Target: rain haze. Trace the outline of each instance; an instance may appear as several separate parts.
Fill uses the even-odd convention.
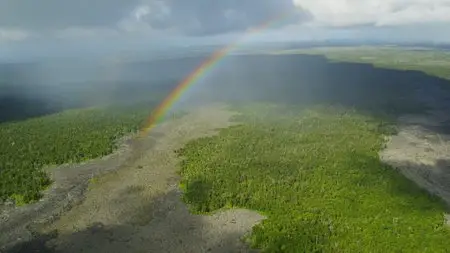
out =
[[[390,252],[386,247],[398,236],[376,229],[404,214],[407,225],[430,237],[417,247],[412,244],[423,241],[407,238],[409,247],[439,251],[442,230],[431,230],[444,210],[397,174],[383,174],[387,165],[403,169],[408,163],[407,177],[450,203],[450,172],[446,174],[450,133],[450,0],[77,0],[0,0],[0,231],[12,231],[0,235],[0,252],[11,246],[14,252],[30,252],[35,249],[62,252],[90,251],[95,252],[135,251],[157,252],[239,252],[233,243],[264,218],[268,221],[252,231],[252,246],[270,252],[288,252],[313,242],[322,243],[333,252],[358,252],[346,239],[355,237],[348,228],[367,228],[361,245],[380,245],[380,252]],[[230,206],[248,208],[247,212],[207,218],[188,212],[207,213]],[[332,175],[331,183],[313,189],[316,181],[324,182]],[[219,128],[227,128],[216,138],[206,138]],[[332,232],[332,217],[344,217]],[[439,144],[420,138],[428,134],[439,139]],[[307,219],[320,219],[330,223],[323,227]],[[177,149],[187,162],[179,162],[173,151]],[[357,190],[387,186],[367,194]],[[425,174],[416,162],[434,169]],[[378,148],[392,136],[385,152]],[[316,176],[305,184],[299,181],[311,175]],[[340,174],[332,169],[343,171],[354,167],[358,169]],[[357,225],[355,217],[367,213]],[[341,209],[328,208],[329,204],[341,205]],[[321,251],[314,244],[309,252]],[[392,213],[382,213],[391,204]],[[302,224],[294,228],[292,219]],[[271,214],[264,217],[252,211]],[[168,243],[173,236],[176,244]]]
[[[89,93],[97,102],[116,98],[110,93],[128,82],[148,86],[156,86],[158,82],[174,85],[214,50],[239,40],[239,48],[250,48],[259,43],[278,42],[277,47],[289,47],[293,42],[316,43],[335,40],[358,41],[384,41],[388,43],[405,42],[445,42],[449,40],[450,3],[446,0],[422,1],[418,0],[404,1],[400,0],[382,1],[337,1],[281,0],[245,1],[225,0],[220,2],[203,0],[141,0],[121,1],[117,0],[73,1],[61,1],[45,0],[36,5],[32,0],[2,0],[0,4],[0,55],[2,83],[10,88],[1,89],[2,96],[9,97],[14,89],[14,97],[22,93],[27,97],[32,97],[63,101],[72,101],[71,104],[91,104],[92,98],[77,98]],[[168,68],[161,63],[148,63],[155,59],[184,57],[199,57],[184,65]],[[255,33],[248,33],[250,29],[274,19],[281,15],[286,16],[274,25]],[[148,67],[129,65],[129,62],[147,62]],[[236,68],[242,63],[231,60]],[[227,69],[225,61],[217,65]],[[104,98],[94,95],[96,89]],[[410,32],[420,27],[421,33]],[[214,66],[214,72],[221,71]],[[68,93],[72,98],[67,100]]]

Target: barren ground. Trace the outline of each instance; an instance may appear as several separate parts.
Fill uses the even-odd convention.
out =
[[[438,87],[434,86],[425,91],[417,90],[417,101],[426,105],[430,108],[425,114],[407,115],[401,116],[398,120],[398,134],[389,138],[385,149],[380,152],[380,156],[383,161],[397,168],[407,177],[415,182],[422,187],[444,199],[444,201],[450,206],[450,100],[450,96],[449,92]]]

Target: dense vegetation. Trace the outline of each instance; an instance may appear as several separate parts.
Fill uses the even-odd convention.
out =
[[[126,76],[119,80],[105,81],[95,84],[83,81],[64,82],[60,85],[48,85],[34,86],[33,80],[17,80],[27,84],[18,90],[12,89],[16,84],[9,86],[12,94],[19,95],[20,100],[0,100],[0,120],[6,121],[0,125],[0,201],[9,198],[25,203],[39,198],[41,190],[51,183],[42,168],[48,165],[82,161],[110,153],[114,148],[117,138],[136,129],[155,104],[135,105],[136,101],[158,101],[173,89],[178,82],[201,62],[202,58],[189,57],[181,59],[169,59],[147,63],[133,63],[104,70],[108,75],[112,73]],[[227,57],[219,71],[213,71],[190,90],[199,103],[211,101],[238,102],[260,101],[308,106],[318,104],[336,104],[358,109],[369,115],[389,115],[393,117],[409,113],[416,113],[425,109],[425,103],[417,103],[416,96],[421,89],[449,83],[445,80],[420,73],[374,68],[366,64],[330,63],[323,57],[299,55],[290,50],[288,55],[248,55]],[[327,55],[335,54],[335,60],[359,62],[389,62],[389,68],[407,68],[412,65],[426,72],[430,69],[437,71],[444,65],[447,54],[440,56],[433,52],[417,52],[386,49],[327,50]],[[108,107],[70,110],[47,116],[15,122],[5,122],[51,113],[73,107],[111,104],[116,104],[115,108]],[[40,73],[31,69],[9,74],[12,70],[7,70],[6,76],[27,77],[28,71]],[[322,54],[323,49],[310,49],[301,53]],[[23,98],[36,98],[38,102],[24,103]],[[59,77],[64,81],[66,71]],[[43,105],[40,100],[53,103]],[[22,107],[10,106],[22,103]],[[12,82],[14,78],[5,78]],[[43,93],[37,97],[36,92]]]
[[[354,110],[339,108],[316,107],[307,109],[289,108],[282,106],[247,107],[239,109],[244,113],[238,118],[243,124],[222,130],[218,136],[203,138],[188,143],[179,153],[184,159],[181,166],[183,197],[193,212],[208,213],[222,208],[239,207],[260,211],[268,217],[262,224],[256,226],[248,239],[252,246],[267,252],[447,252],[450,245],[450,230],[443,225],[444,203],[420,189],[413,183],[379,160],[378,153],[384,144],[383,135],[391,131],[382,120],[363,115]]]
[[[51,183],[49,177],[43,170],[43,166],[79,162],[109,154],[114,150],[117,144],[117,139],[126,134],[137,130],[151,110],[151,104],[131,106],[93,108],[89,109],[69,110],[60,113],[38,118],[34,118],[19,122],[1,124],[0,132],[0,201],[12,198],[19,203],[27,203],[40,197],[42,190]]]

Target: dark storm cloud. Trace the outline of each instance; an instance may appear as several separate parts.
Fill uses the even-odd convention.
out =
[[[219,0],[215,1],[209,0],[168,0],[161,1],[171,12],[164,21],[164,28],[171,25],[177,27],[188,34],[205,35],[246,29],[272,19],[277,16],[284,14],[290,14],[291,18],[290,22],[298,22],[310,18],[309,14],[294,5],[292,0]],[[152,26],[157,27],[155,24],[161,25],[161,20],[154,21],[150,15],[148,20]],[[148,1],[149,5],[156,1]]]
[[[139,2],[138,0],[0,0],[0,27],[4,27],[16,29],[34,30],[66,28],[72,26],[112,26],[120,19],[129,13]]]
[[[163,31],[167,29],[175,30],[183,34],[194,35],[206,35],[243,30],[259,24],[281,14],[292,13],[292,22],[298,22],[309,17],[307,13],[294,6],[293,0],[0,0],[0,28],[18,29],[36,32],[44,30],[49,31],[74,27],[92,28],[107,27],[114,29],[121,28],[121,24],[125,24],[126,30],[146,29]]]

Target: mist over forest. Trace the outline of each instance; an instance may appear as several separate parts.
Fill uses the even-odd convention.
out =
[[[241,55],[230,55],[222,59],[193,84],[180,99],[178,106],[183,107],[190,103],[209,102],[222,100],[233,101],[266,100],[291,103],[318,103],[347,105],[361,109],[393,112],[399,110],[403,112],[409,108],[420,106],[406,103],[400,104],[395,102],[397,98],[408,97],[423,84],[445,84],[444,80],[415,71],[401,71],[375,68],[369,64],[347,63],[333,63],[320,56],[293,55],[243,54]],[[207,53],[161,58],[155,60],[141,60],[133,59],[118,61],[58,61],[43,63],[13,63],[0,65],[0,122],[13,121],[57,112],[71,108],[124,104],[136,104],[164,97],[180,83],[188,74],[192,72],[207,59]]]

